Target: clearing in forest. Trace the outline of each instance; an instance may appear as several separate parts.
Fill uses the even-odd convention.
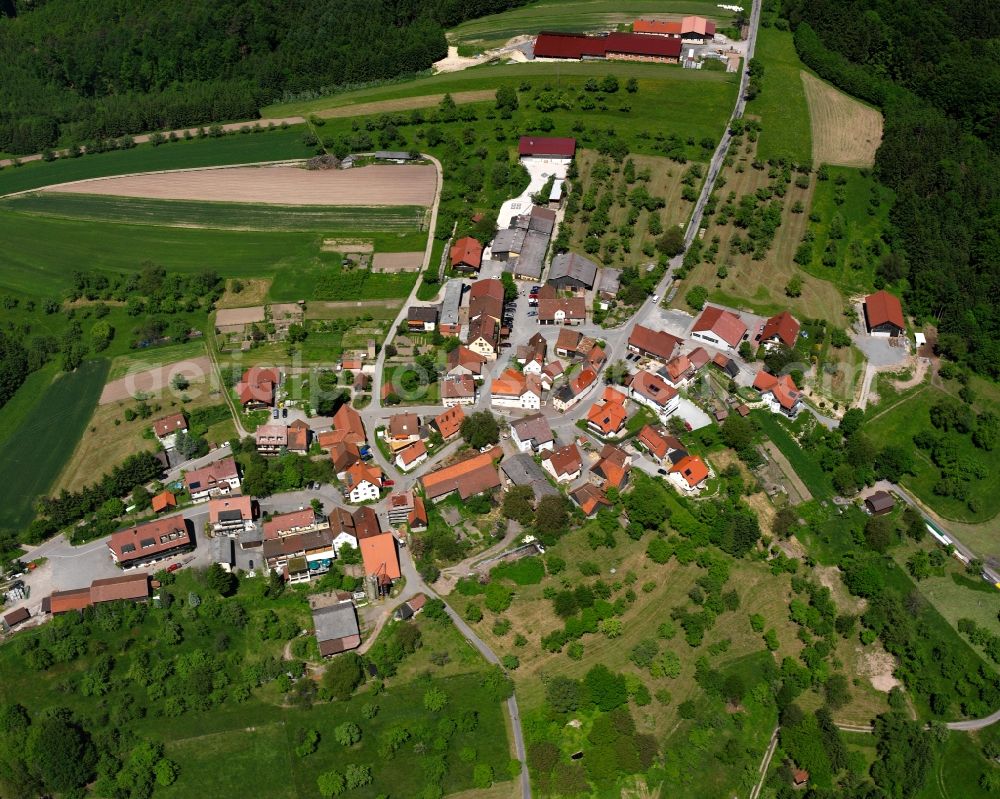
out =
[[[809,73],[802,71],[801,76],[809,109],[812,138],[812,154],[814,164],[826,164],[857,167],[873,167],[876,151],[882,139],[883,118],[878,110],[862,103]]]
[[[326,206],[384,206],[412,205],[429,206],[435,201],[436,171],[431,165],[372,165],[348,170],[310,170],[292,166],[238,167],[139,174],[83,181],[49,187],[45,191],[162,199]]]

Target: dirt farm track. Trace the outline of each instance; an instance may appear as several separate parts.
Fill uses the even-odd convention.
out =
[[[259,203],[289,205],[356,206],[431,205],[434,200],[436,181],[435,168],[430,165],[372,165],[348,170],[309,170],[293,166],[232,167],[142,174],[87,180],[51,186],[43,190],[65,193],[151,198],[156,199]]]

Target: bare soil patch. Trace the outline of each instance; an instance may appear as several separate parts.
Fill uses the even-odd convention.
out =
[[[65,193],[135,197],[174,200],[216,201],[290,205],[361,206],[432,205],[435,196],[436,172],[432,165],[376,165],[345,170],[309,170],[292,166],[230,167],[142,174],[93,179],[49,187],[44,191],[55,190]]]
[[[422,265],[424,256],[424,252],[404,252],[400,253],[378,253],[373,256],[372,267],[372,272],[400,272],[419,271]]]
[[[875,689],[887,693],[893,688],[902,684],[893,675],[896,662],[894,657],[883,649],[880,644],[872,644],[872,650],[860,656],[858,660],[858,672],[863,676],[867,676]]]
[[[439,106],[444,94],[427,95],[354,104],[318,111],[315,115],[322,118],[348,117]],[[452,99],[458,104],[487,101],[495,99],[496,90],[489,89],[452,93]]]
[[[206,355],[197,358],[185,360],[170,364],[157,366],[151,369],[135,372],[106,384],[99,400],[100,405],[129,399],[139,393],[159,395],[166,389],[173,390],[169,387],[175,375],[182,374],[192,383],[199,383],[211,378],[213,371],[211,359]]]
[[[374,250],[374,246],[373,242],[369,240],[353,239],[324,239],[321,246],[321,251],[326,252],[372,253]]]
[[[866,105],[803,70],[800,74],[803,82],[810,115],[812,136],[813,160],[816,164],[824,163],[855,167],[869,167],[873,165],[876,151],[882,139],[883,119],[879,111]]]
[[[268,278],[261,279],[241,279],[237,281],[243,286],[239,292],[233,291],[236,279],[227,279],[225,292],[216,304],[218,309],[237,308],[249,305],[262,304],[266,298],[272,281]]]

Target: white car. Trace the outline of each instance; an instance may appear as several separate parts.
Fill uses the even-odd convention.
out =
[[[654,304],[659,302],[660,297],[656,294],[654,294],[651,298]]]

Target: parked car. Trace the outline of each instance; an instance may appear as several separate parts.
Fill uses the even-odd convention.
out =
[[[394,480],[390,479],[386,479],[384,480],[383,481],[383,485],[387,487],[391,487],[395,485],[395,484]]]
[[[278,419],[279,417],[279,411],[276,407],[272,412],[272,418],[274,419]]]
[[[167,569],[168,572],[174,572],[180,569],[181,567],[181,563],[172,563]]]
[[[287,418],[288,414],[288,409],[286,408],[282,408],[282,416],[283,418]]]
[[[666,475],[667,471],[662,468],[657,469],[657,474],[662,475]]]

